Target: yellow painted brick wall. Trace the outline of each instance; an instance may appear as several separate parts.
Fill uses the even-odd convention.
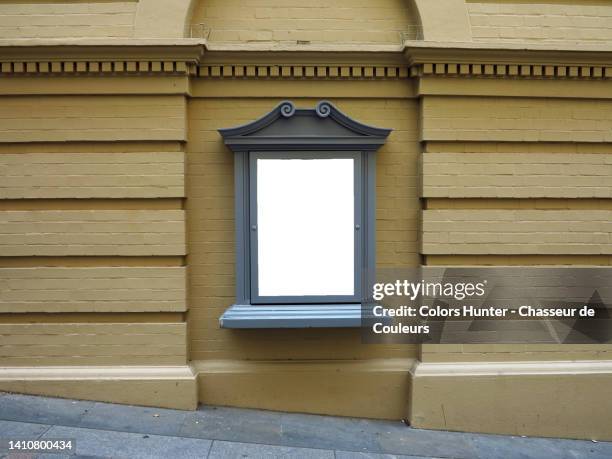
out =
[[[0,199],[51,198],[131,198],[184,197],[184,152],[108,153],[92,153],[84,151],[62,154],[36,153],[0,154]]]
[[[186,310],[186,267],[120,267],[36,267],[0,268],[0,313],[11,313],[42,312],[46,313],[63,312],[175,312]]]
[[[189,106],[189,122],[190,128],[187,158],[189,267],[189,299],[190,357],[194,360],[221,359],[253,359],[276,360],[299,359],[360,359],[380,357],[412,357],[415,352],[415,346],[389,346],[361,345],[359,330],[269,330],[228,330],[219,328],[218,318],[235,301],[234,267],[235,251],[233,177],[233,155],[223,144],[217,129],[247,123],[267,113],[278,103],[278,99],[259,98],[211,99],[191,99]],[[332,100],[339,108],[360,121],[394,129],[387,142],[377,154],[377,263],[381,266],[419,265],[417,231],[420,206],[417,196],[418,145],[417,138],[417,104],[415,100],[355,99]],[[296,102],[299,107],[314,107],[318,99],[301,99]],[[252,82],[252,90],[256,94],[258,82]]]
[[[549,256],[557,256],[560,264],[572,263],[565,256],[590,256],[588,264],[607,264],[610,236],[606,221],[610,207],[606,201],[611,195],[608,185],[610,174],[610,151],[607,141],[612,118],[612,107],[607,100],[588,99],[503,97],[424,97],[422,112],[423,137],[427,140],[422,158],[423,172],[421,193],[427,198],[423,227],[423,253],[449,258],[455,256],[457,263],[518,264],[511,257],[534,255],[531,259],[521,258],[528,264],[538,264],[538,259],[550,265],[554,259],[544,260]],[[479,255],[478,260],[461,255]]]
[[[422,249],[425,254],[612,254],[612,210],[491,210],[470,209],[466,210],[423,210],[423,242]]]
[[[409,31],[418,21],[417,16],[412,12],[411,2],[400,0],[379,0],[375,2],[367,0],[314,0],[307,2],[292,0],[285,1],[281,4],[267,0],[203,0],[197,3],[192,19],[192,33],[196,34],[201,33],[202,28],[199,24],[210,30],[209,41],[214,42],[295,42],[299,40],[340,44],[345,43],[377,43],[400,44],[400,32]]]
[[[524,98],[454,97],[428,96],[422,100],[422,140],[435,141],[466,141],[565,142],[612,142],[612,100]]]
[[[610,203],[610,130],[612,126],[612,106],[606,99],[570,99],[561,91],[556,98],[537,97],[539,88],[532,86],[534,97],[424,97],[422,109],[422,138],[426,141],[422,158],[422,196],[426,199],[423,213],[422,252],[426,261],[437,264],[502,266],[507,265],[609,265],[612,242]],[[484,344],[480,345],[422,345],[419,358],[426,362],[490,362],[544,360],[609,360],[611,346],[595,345]],[[515,95],[513,80],[505,80],[504,95]],[[540,3],[531,7],[547,7]]]
[[[0,256],[72,256],[95,255],[185,255],[184,210],[61,210],[13,211],[0,211]]]
[[[554,0],[542,0],[538,2],[529,2],[506,0],[480,2],[467,0],[473,37],[475,41],[515,42],[550,42],[608,44],[612,41],[612,5],[607,0],[589,0],[577,2],[570,2]]]
[[[15,74],[15,85],[34,80],[39,96],[1,96],[0,104],[0,366],[107,365],[185,365],[187,357],[186,326],[183,313],[187,309],[184,258],[186,250],[184,199],[184,155],[180,142],[186,139],[186,104],[183,95],[136,95],[110,73],[102,78],[83,76],[86,85],[106,84],[107,90],[92,96],[77,85],[66,85],[58,95],[51,95],[59,78]],[[176,92],[170,85],[154,85],[159,91]],[[109,8],[114,2],[95,2],[101,8]],[[42,1],[43,10],[57,3]],[[69,2],[76,8],[84,7],[84,2]],[[109,90],[115,82],[120,91]],[[134,84],[142,77],[132,76]],[[28,9],[31,3],[19,2]]]
[[[186,323],[143,323],[139,324],[125,323],[0,323],[0,366],[43,366],[66,365],[181,365],[186,363]]]
[[[0,38],[100,38],[129,37],[133,35],[134,18],[138,0],[124,1],[119,0],[101,1],[83,1],[65,0],[63,1],[33,1],[29,2],[15,1],[4,1],[0,3]]]
[[[422,196],[430,198],[612,198],[612,156],[603,154],[531,153],[493,153],[425,153],[422,158]]]
[[[160,140],[185,140],[185,100],[183,96],[112,96],[30,96],[12,97],[8,96],[0,98],[0,142],[71,141],[116,141],[139,140],[153,141]]]

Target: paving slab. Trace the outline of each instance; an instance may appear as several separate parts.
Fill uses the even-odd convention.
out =
[[[164,459],[185,458],[206,458],[212,444],[210,440],[133,433],[106,431],[92,429],[58,426],[54,426],[45,433],[42,438],[68,438],[76,440],[77,454],[88,456],[120,458]]]
[[[51,426],[42,424],[29,423],[19,422],[0,420],[0,459],[11,458],[11,457],[16,459],[21,455],[8,452],[8,446],[5,442],[9,440],[33,440],[37,439],[45,433]],[[22,453],[21,457],[25,457]]]
[[[469,440],[475,445],[479,459],[488,459],[492,457],[502,457],[510,459],[537,459],[541,458],[576,459],[612,459],[612,445],[608,443],[596,443],[585,441],[562,439],[537,438],[495,435],[472,435]]]
[[[281,458],[285,459],[289,458],[294,459],[334,459],[334,451],[329,450],[306,448],[272,445],[254,444],[220,441],[215,441],[210,451],[209,459],[234,459],[238,458],[249,459],[274,459]]]
[[[371,453],[357,452],[339,451],[335,451],[335,455],[336,459],[443,459],[441,458],[433,458],[429,456],[411,456],[399,455],[387,454]]]
[[[476,446],[469,441],[470,434],[442,431],[434,431],[414,429],[400,423],[388,424],[381,424],[375,423],[370,427],[378,432],[378,442],[383,453],[413,456],[427,456],[458,459],[473,459],[477,457]]]
[[[281,413],[259,410],[203,406],[196,412],[192,412],[187,414],[179,432],[181,436],[233,441],[248,443],[259,443],[277,445],[281,445]]]
[[[329,457],[330,451],[339,459],[421,459],[425,458],[482,459],[584,459],[612,459],[612,443],[575,440],[477,434],[413,429],[400,422],[264,411],[260,410],[204,406],[193,412],[57,399],[43,397],[0,393],[0,437],[7,436],[29,439],[67,437],[83,441],[77,445],[79,456],[100,457],[163,457],[167,459],[197,457],[206,457],[208,447],[220,444],[215,450],[216,457],[297,457]],[[58,459],[59,455],[43,455],[39,457]]]
[[[70,426],[76,426],[80,423],[81,419],[94,404],[94,402],[82,401],[15,394],[5,394],[0,400],[0,419],[45,424],[56,424]]]
[[[126,432],[173,436],[178,435],[188,412],[178,410],[133,406],[118,405],[95,402],[80,419],[77,427],[82,427]]]
[[[32,459],[111,459],[103,456],[87,455],[82,455],[78,454],[74,455],[69,455],[47,454],[43,454],[39,455],[35,455]],[[13,458],[16,459],[30,459],[30,457],[25,458]],[[14,459],[9,457],[5,459]]]
[[[379,452],[380,448],[376,434],[368,429],[369,424],[360,419],[301,414],[286,413],[281,416],[282,439],[281,440],[284,445],[353,451]]]
[[[10,421],[0,420],[0,439],[6,440],[17,439],[29,439],[31,440],[36,439],[48,430],[52,426],[43,424],[29,423]]]

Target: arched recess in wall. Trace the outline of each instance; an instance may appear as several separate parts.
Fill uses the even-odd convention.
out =
[[[195,38],[207,38],[210,43],[308,43],[326,45],[350,45],[365,44],[377,46],[399,46],[406,37],[416,38],[416,31],[420,30],[419,17],[414,8],[414,0],[380,0],[369,2],[350,0],[332,0],[326,3],[316,2],[291,2],[292,6],[283,6],[285,2],[279,1],[277,6],[270,6],[270,2],[258,1],[245,2],[241,0],[196,0],[192,7],[191,36]]]
[[[135,18],[134,33],[134,38],[186,38],[190,37],[190,20],[192,15],[192,11],[198,0],[139,0]]]
[[[329,10],[331,16],[336,15],[338,21],[349,20],[355,25],[355,30],[334,31],[327,30],[325,36],[329,42],[365,42],[398,43],[400,39],[399,32],[420,31],[413,37],[431,41],[447,41],[464,42],[473,40],[465,0],[382,0],[383,4],[378,3],[369,10],[375,12],[377,27],[364,33],[358,18],[343,18],[340,8],[336,11]],[[220,41],[275,41],[273,30],[240,28],[240,14],[252,14],[244,8],[237,8],[239,0],[139,0],[135,20],[134,38],[196,38],[206,34],[205,29],[211,30],[216,22],[225,21],[225,26],[219,28]],[[319,39],[323,37],[321,30],[310,30],[293,27],[289,18],[276,18],[274,8],[259,8],[254,21],[252,17],[242,18],[252,22],[270,20],[287,23],[285,30],[279,30],[276,38],[280,41],[308,39],[313,36]],[[314,24],[325,25],[321,18],[299,17],[300,22],[310,21]],[[360,20],[372,22],[367,8],[362,8]],[[207,7],[216,17],[207,17],[203,5]],[[285,15],[287,10],[297,10],[288,8],[278,9],[277,13]],[[233,30],[229,18],[238,21]],[[390,15],[381,14],[386,7]]]

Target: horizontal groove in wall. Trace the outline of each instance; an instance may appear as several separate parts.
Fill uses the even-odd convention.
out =
[[[93,198],[95,199],[14,199],[4,200],[0,199],[0,211],[9,211],[13,210],[17,211],[30,210],[176,210],[180,210],[184,208],[183,198],[151,198],[133,199],[129,198],[103,199]]]
[[[186,266],[185,257],[181,256],[56,256],[28,256],[26,257],[0,257],[0,268],[39,267],[173,267]]]
[[[556,142],[488,142],[466,141],[447,142],[445,141],[427,141],[424,146],[423,153],[565,153],[612,154],[612,143]]]
[[[612,210],[612,199],[586,198],[556,199],[558,198],[529,198],[525,199],[519,198],[428,198],[424,200],[424,209],[512,209],[560,210]]]
[[[26,313],[22,314],[16,313],[0,313],[0,324],[7,324],[46,323],[146,323],[175,323],[184,322],[185,318],[184,313],[172,313],[166,312],[154,313],[150,312],[144,313],[117,313]]]
[[[118,153],[149,152],[180,152],[184,151],[184,146],[182,142],[174,141],[111,141],[107,142],[99,141],[65,141],[61,142],[29,142],[25,143],[15,142],[0,143],[0,154],[5,153],[13,154],[22,153],[77,153],[81,154],[94,153]]]
[[[424,258],[424,264],[430,266],[535,266],[612,266],[612,256],[606,255],[497,255],[426,255]]]

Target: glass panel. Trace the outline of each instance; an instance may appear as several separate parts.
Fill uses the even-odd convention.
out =
[[[289,296],[354,295],[354,159],[257,159],[258,276],[259,296]]]

